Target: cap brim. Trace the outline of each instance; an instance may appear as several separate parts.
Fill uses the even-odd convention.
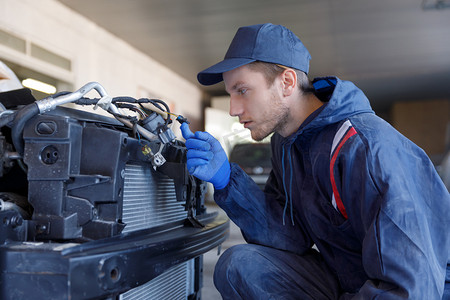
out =
[[[212,85],[221,82],[223,79],[222,73],[232,70],[239,67],[255,61],[255,59],[247,58],[228,58],[198,73],[197,78],[199,82],[203,85]]]

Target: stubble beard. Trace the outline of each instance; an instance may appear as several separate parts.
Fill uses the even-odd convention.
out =
[[[257,141],[261,141],[269,135],[274,132],[279,133],[283,131],[287,124],[290,116],[289,109],[280,99],[273,95],[272,97],[273,103],[272,107],[265,112],[261,119],[266,121],[251,130],[251,135],[253,140]]]

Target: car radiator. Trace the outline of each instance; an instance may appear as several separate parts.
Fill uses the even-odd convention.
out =
[[[144,300],[148,299],[169,300],[187,299],[194,291],[194,260],[191,260],[173,267],[149,282],[136,288],[130,290],[125,293],[120,295],[119,300]]]
[[[186,219],[188,213],[176,198],[174,180],[160,174],[155,176],[151,166],[127,164],[125,168],[123,199],[123,210],[122,219],[123,223],[127,224],[123,230],[122,233],[151,228]]]
[[[123,199],[123,207],[122,220],[126,225],[122,232],[124,233],[151,228],[186,219],[187,213],[183,206],[177,201],[176,197],[174,181],[166,176],[155,176],[154,172],[150,166],[127,164],[125,168]],[[188,295],[193,294],[194,284],[194,261],[193,259],[173,267],[147,283],[136,288],[132,289],[121,295],[119,299],[124,300],[138,300],[151,299],[168,300],[187,299]]]

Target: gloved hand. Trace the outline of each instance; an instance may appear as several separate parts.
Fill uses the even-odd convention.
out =
[[[199,131],[192,133],[187,123],[183,123],[181,126],[181,131],[183,136],[186,140],[187,154],[187,167],[190,174],[198,178],[212,183],[216,189],[223,189],[228,183],[230,179],[230,164],[224,151],[219,142],[212,136],[208,133]]]

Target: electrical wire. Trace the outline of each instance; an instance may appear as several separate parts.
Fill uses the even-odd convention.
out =
[[[170,122],[173,128],[172,116],[181,123],[188,121],[183,116],[172,113],[167,103],[162,100],[145,98],[136,99],[128,96],[121,96],[112,98],[110,102],[100,106],[126,126],[132,129],[134,135],[138,134],[143,137],[150,140],[155,140],[159,137],[138,124],[139,121],[144,119],[154,112],[162,116],[165,122],[164,126],[169,127]],[[51,99],[37,103],[40,110],[44,111],[62,103],[71,102],[80,105],[98,105],[101,100],[108,96],[102,86],[97,83],[93,82],[87,84],[74,93],[64,92],[60,92],[50,97]],[[95,89],[103,98],[85,98],[84,96],[90,89]],[[125,115],[121,110],[128,109],[138,115],[136,116]],[[143,105],[145,104],[151,104],[151,107]]]

